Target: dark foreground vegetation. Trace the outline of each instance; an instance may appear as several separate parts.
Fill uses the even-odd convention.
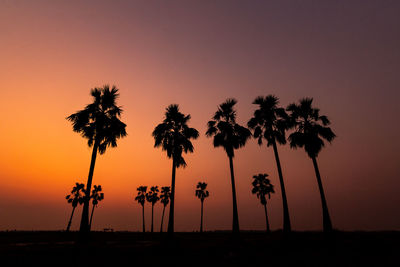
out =
[[[334,232],[328,235],[318,232],[293,232],[289,235],[279,232],[273,232],[269,234],[262,232],[241,232],[240,241],[233,240],[231,232],[180,233],[176,233],[173,241],[168,241],[166,233],[108,232],[91,232],[91,243],[84,245],[73,242],[78,238],[78,232],[13,232],[0,232],[0,254],[2,266],[22,264],[26,265],[49,264],[56,266],[97,265],[120,266],[118,265],[145,266],[249,266],[255,264],[259,266],[398,266],[399,262],[398,252],[400,251],[400,232]]]

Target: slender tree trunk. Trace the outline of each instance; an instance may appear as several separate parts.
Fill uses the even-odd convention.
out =
[[[291,226],[289,212],[287,200],[284,183],[281,167],[280,161],[277,148],[276,142],[274,140],[273,144],[273,148],[275,156],[278,172],[280,182],[281,192],[283,204],[283,231],[286,232],[290,232],[291,230]]]
[[[331,232],[332,230],[332,225],[328,209],[323,188],[321,179],[318,166],[316,159],[316,157],[312,157],[312,159],[315,171],[319,189],[321,198],[322,209],[323,213],[323,228],[324,232]]]
[[[203,204],[204,200],[202,198],[201,203],[201,220],[200,229],[200,233],[204,232],[203,231]]]
[[[161,221],[160,232],[163,232],[163,226],[164,214],[166,205],[164,205],[163,208],[162,216]]]
[[[145,232],[145,216],[144,207],[144,203],[142,206],[142,228],[144,234]]]
[[[266,232],[269,233],[270,233],[270,228],[268,216],[266,204],[264,204],[264,208],[266,220]]]
[[[170,206],[169,218],[168,227],[168,233],[172,238],[174,231],[174,205],[175,187],[175,176],[176,172],[175,159],[173,159],[172,169],[172,173],[171,192],[171,196],[170,201],[171,199]]]
[[[151,223],[151,233],[153,233],[153,217],[154,205],[152,202],[152,208]]]
[[[93,204],[90,218],[89,227],[89,232],[91,229],[92,222],[94,210],[95,208],[95,204],[94,206]]]
[[[234,176],[233,161],[232,156],[228,156],[229,158],[230,167],[231,179],[232,190],[233,208],[233,216],[232,231],[234,235],[239,234],[239,224],[238,213],[236,196],[235,183]]]
[[[74,206],[70,217],[69,222],[67,226],[66,232],[69,232],[71,226],[72,220],[76,206]]]
[[[99,142],[95,141],[93,148],[90,167],[88,178],[84,203],[81,220],[80,229],[81,236],[86,234],[86,238],[90,230],[89,227],[89,209],[90,195],[93,176],[98,147],[98,143]]]

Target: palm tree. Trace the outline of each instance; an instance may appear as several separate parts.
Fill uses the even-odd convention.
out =
[[[137,188],[138,194],[135,198],[135,199],[142,207],[142,224],[143,234],[145,231],[145,218],[144,207],[146,199],[146,196],[147,186],[141,186]]]
[[[229,159],[231,177],[233,208],[233,225],[232,230],[234,234],[239,234],[239,224],[237,206],[235,185],[233,164],[234,150],[244,146],[249,138],[251,137],[251,132],[246,128],[236,123],[236,112],[233,107],[238,102],[234,99],[228,99],[219,106],[211,121],[208,122],[208,129],[206,133],[207,137],[214,136],[213,141],[214,147],[222,146],[226,152]]]
[[[170,200],[171,193],[170,192],[170,187],[168,186],[166,186],[161,188],[161,193],[160,198],[161,202],[163,205],[163,209],[161,221],[160,232],[164,231],[163,230],[163,222],[165,209],[168,204]]]
[[[332,231],[332,225],[323,188],[319,170],[316,158],[321,150],[325,146],[323,139],[324,139],[331,143],[336,136],[328,125],[330,125],[329,119],[325,116],[320,114],[319,109],[312,107],[313,98],[302,98],[298,104],[293,103],[288,106],[286,110],[290,112],[290,119],[291,125],[294,129],[294,132],[290,135],[288,139],[292,148],[304,147],[305,151],[312,160],[316,176],[320,194],[323,214],[323,226],[324,232],[328,232]]]
[[[117,147],[117,140],[126,136],[126,125],[119,119],[122,112],[122,108],[116,105],[116,101],[119,96],[118,89],[114,86],[110,89],[108,85],[106,85],[101,88],[95,88],[91,90],[91,95],[93,98],[93,103],[89,104],[83,109],[67,117],[67,120],[71,121],[73,126],[73,131],[80,133],[82,137],[88,139],[88,146],[93,147],[90,166],[86,188],[84,204],[80,227],[81,234],[90,232],[89,225],[89,207],[91,188],[95,164],[97,153],[104,154],[106,151],[107,147]]]
[[[94,190],[93,188],[91,196],[92,202],[92,208],[90,220],[89,227],[89,231],[91,228],[93,216],[94,210],[96,206],[97,208],[98,203],[104,199],[104,194],[102,191],[101,193],[102,189],[101,185],[96,186],[95,184],[94,186]]]
[[[175,178],[176,168],[182,167],[186,167],[186,163],[181,154],[195,151],[190,139],[197,139],[199,135],[198,131],[194,128],[190,128],[187,124],[191,118],[190,115],[185,115],[179,111],[179,106],[175,104],[167,106],[166,110],[165,117],[162,123],[158,124],[155,128],[152,134],[155,140],[154,147],[162,147],[162,150],[166,151],[168,158],[172,158],[172,171],[171,194],[171,201],[168,228],[168,232],[171,236],[174,231],[174,203],[175,197]]]
[[[266,197],[267,195],[269,200],[271,195],[271,193],[275,193],[273,186],[270,182],[270,180],[266,178],[269,174],[260,174],[252,176],[254,179],[252,183],[253,187],[252,189],[252,193],[257,195],[257,197],[260,201],[264,208],[266,220],[266,230],[268,234],[270,231],[270,227],[268,218],[267,207],[267,201]]]
[[[66,232],[69,232],[71,225],[74,212],[78,204],[82,204],[83,203],[84,195],[84,184],[80,183],[76,183],[71,192],[71,194],[66,196],[67,202],[71,204],[73,208],[72,211],[67,227]]]
[[[279,178],[283,205],[283,228],[284,232],[291,232],[291,226],[288,205],[280,161],[277,147],[277,143],[282,145],[286,144],[285,132],[288,128],[288,116],[283,108],[278,107],[279,99],[273,95],[269,95],[265,97],[259,96],[252,102],[259,107],[255,111],[253,116],[248,123],[248,127],[254,130],[253,137],[258,139],[258,143],[261,147],[264,138],[267,142],[267,147],[272,145],[274,152]]]
[[[152,210],[151,223],[151,231],[153,234],[153,222],[154,206],[159,199],[158,193],[159,191],[158,186],[153,186],[149,189],[151,190],[147,193],[146,194],[146,200],[151,203]]]
[[[195,195],[200,199],[201,203],[201,216],[200,231],[202,234],[203,230],[203,203],[205,198],[209,197],[209,192],[207,189],[206,191],[207,183],[203,182],[199,182],[196,187]]]

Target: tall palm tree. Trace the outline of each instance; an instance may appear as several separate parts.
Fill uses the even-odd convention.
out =
[[[152,213],[151,220],[151,231],[153,234],[153,220],[154,210],[154,206],[159,199],[158,193],[159,191],[158,186],[153,186],[149,189],[151,190],[147,193],[146,194],[146,200],[151,203],[151,215]]]
[[[84,184],[80,183],[76,183],[76,184],[73,188],[70,194],[66,196],[67,202],[71,204],[73,208],[72,211],[67,227],[66,232],[69,232],[71,225],[74,212],[78,204],[82,204],[83,203],[84,195]]]
[[[175,178],[176,168],[182,167],[186,167],[186,163],[182,155],[182,153],[194,152],[194,148],[190,140],[198,138],[199,134],[197,130],[188,126],[188,123],[191,117],[180,112],[177,104],[171,104],[166,109],[165,117],[162,123],[158,124],[155,128],[152,134],[155,140],[154,147],[162,147],[162,150],[166,151],[168,158],[172,158],[172,170],[171,193],[171,200],[168,228],[168,232],[171,236],[174,231],[174,211],[175,189]]]
[[[280,184],[283,206],[283,228],[284,232],[291,232],[291,225],[285,187],[282,172],[277,146],[277,143],[282,145],[286,144],[285,132],[288,128],[288,116],[284,108],[278,107],[279,99],[273,95],[269,95],[265,97],[259,96],[252,102],[259,107],[255,111],[253,116],[248,123],[248,127],[254,130],[253,134],[254,138],[258,139],[258,143],[261,147],[264,138],[267,142],[267,147],[272,145],[276,162]]]
[[[116,105],[116,101],[119,96],[118,89],[114,86],[110,89],[108,85],[106,85],[101,88],[95,88],[90,91],[94,101],[83,109],[67,117],[67,120],[72,121],[73,131],[80,133],[82,137],[88,139],[88,146],[93,147],[90,166],[86,188],[84,205],[81,219],[80,230],[81,233],[87,233],[90,231],[89,226],[89,207],[91,188],[95,164],[97,153],[104,154],[108,147],[117,147],[117,140],[126,136],[126,125],[120,119],[122,111],[121,107]]]
[[[207,186],[207,183],[203,182],[199,182],[196,187],[195,195],[200,199],[201,203],[201,216],[200,231],[202,234],[203,230],[203,205],[205,198],[209,197],[209,192],[210,191],[206,190]]]
[[[104,194],[102,191],[101,193],[102,189],[101,185],[94,185],[94,190],[93,188],[91,196],[92,202],[92,209],[91,213],[89,227],[89,231],[91,228],[92,222],[94,210],[97,207],[98,203],[104,199]]]
[[[312,107],[313,98],[302,98],[298,104],[293,103],[288,106],[286,110],[290,112],[290,119],[291,125],[294,129],[294,132],[290,135],[288,139],[292,148],[304,147],[305,151],[312,160],[316,176],[320,194],[323,214],[323,226],[324,232],[328,232],[332,231],[332,224],[329,213],[322,183],[317,161],[317,156],[325,144],[323,139],[331,143],[336,136],[328,125],[330,125],[330,122],[327,116],[321,115],[318,108]]]
[[[138,193],[135,199],[142,207],[142,224],[143,234],[145,231],[145,218],[144,207],[146,199],[146,196],[147,186],[139,186],[137,189]]]
[[[231,177],[233,208],[233,225],[232,230],[234,234],[239,234],[239,224],[237,206],[235,185],[233,164],[234,150],[244,146],[249,138],[251,137],[251,132],[246,128],[236,123],[236,112],[234,109],[234,105],[238,102],[234,99],[227,99],[224,103],[220,104],[216,112],[211,121],[208,122],[208,129],[206,133],[207,137],[214,136],[213,141],[214,147],[222,146],[226,152],[229,159]]]
[[[160,232],[163,232],[163,225],[164,215],[165,209],[168,204],[170,200],[171,193],[170,191],[170,187],[168,186],[166,186],[161,188],[161,193],[160,198],[161,202],[163,205],[163,209],[161,221]]]
[[[255,175],[253,177],[254,179],[252,183],[253,187],[252,189],[252,193],[257,195],[257,197],[260,201],[264,208],[266,220],[266,230],[268,234],[270,232],[270,228],[267,210],[267,199],[266,197],[267,195],[269,200],[271,196],[270,194],[275,192],[272,184],[271,184],[269,179],[267,179],[268,175],[269,174],[263,174],[259,173],[261,174]]]

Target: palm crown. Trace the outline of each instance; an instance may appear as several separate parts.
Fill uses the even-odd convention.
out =
[[[267,179],[268,175],[269,174],[260,174],[252,176],[254,179],[252,183],[253,186],[252,193],[257,195],[257,198],[260,199],[261,204],[265,205],[267,202],[266,197],[267,195],[269,199],[271,193],[275,193],[274,189],[272,184],[271,184],[269,179]]]
[[[71,203],[72,206],[75,207],[79,204],[82,204],[84,200],[84,184],[80,183],[76,183],[71,192],[71,194],[67,195],[66,198],[68,203]]]
[[[207,189],[206,191],[207,183],[203,182],[199,182],[196,187],[195,195],[202,201],[204,201],[205,198],[209,197],[209,192]]]
[[[277,97],[273,95],[269,95],[265,97],[259,96],[252,102],[260,107],[255,111],[253,116],[248,123],[248,127],[254,130],[253,136],[258,139],[258,144],[261,145],[263,141],[263,137],[267,142],[267,146],[273,145],[273,142],[277,142],[280,144],[285,144],[286,142],[285,131],[288,127],[287,120],[288,122],[288,117],[284,109],[278,107],[279,101]]]
[[[187,123],[191,119],[190,115],[186,115],[182,114],[179,110],[179,106],[175,104],[171,104],[166,109],[165,118],[162,123],[156,126],[152,134],[155,139],[155,143],[154,147],[158,147],[161,146],[163,150],[167,152],[167,156],[174,159],[176,167],[186,167],[186,162],[182,156],[182,152],[188,153],[189,152],[193,152],[194,149],[190,139],[197,139],[199,135],[198,131],[196,129],[188,127]]]
[[[114,85],[111,90],[107,84],[102,88],[95,88],[90,91],[93,98],[93,103],[89,104],[83,109],[67,117],[67,120],[71,121],[73,125],[73,130],[76,132],[81,133],[82,137],[88,139],[88,144],[90,148],[96,141],[99,148],[99,153],[103,154],[109,146],[113,147],[117,147],[117,139],[121,138],[127,135],[125,128],[127,125],[120,121],[120,117],[122,112],[122,108],[116,105],[116,99],[119,97],[118,90]]]
[[[151,190],[147,193],[146,194],[146,200],[154,205],[160,198],[159,199],[158,193],[159,191],[158,186],[153,186],[149,189]]]
[[[169,186],[164,186],[166,187],[162,187],[161,190],[160,198],[161,202],[164,206],[168,205],[170,198],[171,195],[170,188]]]
[[[333,132],[330,127],[327,127],[330,123],[329,119],[325,116],[319,114],[319,109],[312,107],[312,98],[302,98],[299,104],[292,103],[286,108],[290,113],[290,120],[291,126],[295,128],[295,130],[288,138],[291,148],[304,147],[306,152],[311,158],[316,157],[321,150],[325,146],[323,139],[324,139],[330,142],[337,136]]]
[[[138,194],[135,198],[135,200],[143,206],[144,206],[146,198],[146,196],[147,186],[141,186],[137,188]]]
[[[92,203],[94,206],[98,205],[98,203],[104,199],[104,194],[102,191],[101,193],[102,189],[101,185],[94,185],[94,187],[92,191],[92,193],[90,197],[92,199]]]
[[[251,136],[251,132],[246,128],[236,123],[236,112],[233,108],[237,101],[234,99],[228,99],[219,106],[217,111],[213,117],[211,121],[208,122],[208,129],[206,133],[208,137],[214,136],[213,143],[215,148],[216,147],[222,146],[228,155],[230,157],[234,157],[234,149],[237,149],[245,145],[247,141]]]

